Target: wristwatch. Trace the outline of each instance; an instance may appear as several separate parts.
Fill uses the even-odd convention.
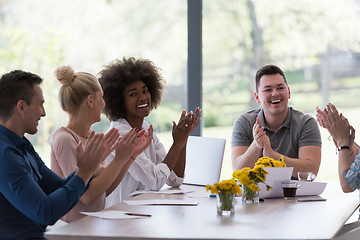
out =
[[[350,151],[350,147],[348,146],[341,146],[336,149],[339,151],[340,151],[344,149],[349,149]]]

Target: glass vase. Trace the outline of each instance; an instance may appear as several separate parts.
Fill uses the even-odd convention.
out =
[[[259,203],[259,193],[258,191],[254,191],[250,189],[247,185],[242,185],[242,202],[245,204],[252,204]]]
[[[234,215],[235,208],[234,206],[235,194],[233,193],[228,193],[230,194],[224,193],[220,193],[220,192],[216,195],[217,197],[217,213],[224,216],[227,215]]]

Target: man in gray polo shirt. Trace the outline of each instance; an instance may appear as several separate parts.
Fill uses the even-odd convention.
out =
[[[294,167],[293,178],[297,178],[297,171],[310,171],[317,175],[321,160],[321,138],[318,124],[314,118],[288,106],[288,99],[290,99],[290,90],[283,72],[280,68],[274,65],[266,65],[258,70],[255,77],[256,85],[255,99],[261,106],[261,108],[248,111],[237,118],[234,124],[232,134],[232,160],[233,170],[241,169],[244,167],[253,167],[259,157],[266,156],[275,159],[279,159],[283,155],[285,163],[289,167]]]

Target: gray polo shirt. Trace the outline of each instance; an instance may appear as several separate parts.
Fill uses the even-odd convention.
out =
[[[270,140],[271,146],[273,150],[279,153],[292,158],[298,158],[298,152],[300,147],[305,146],[321,146],[321,138],[318,125],[315,119],[309,115],[303,113],[290,107],[287,116],[281,127],[275,132],[269,129],[265,122],[263,111],[262,109],[257,109],[251,110],[239,116],[235,121],[232,132],[232,146],[249,146],[253,140],[252,128],[256,121],[256,117],[259,117],[260,121],[260,127],[264,126],[266,133]]]

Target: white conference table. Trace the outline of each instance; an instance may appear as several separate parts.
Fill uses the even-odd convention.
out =
[[[359,195],[358,191],[346,194],[342,192],[338,182],[329,183],[321,196],[328,201],[306,202],[299,202],[295,200],[286,200],[282,198],[268,199],[255,205],[242,205],[241,198],[236,199],[235,216],[219,216],[216,212],[216,198],[190,198],[200,203],[196,206],[172,206],[168,205],[156,206],[130,206],[123,202],[106,210],[116,210],[136,212],[151,214],[153,217],[130,219],[110,220],[87,216],[77,221],[49,231],[45,235],[48,240],[65,239],[173,239],[332,239],[347,220],[359,206]],[[171,195],[146,193],[136,197],[136,199],[190,199],[182,194],[175,194]],[[199,187],[184,185],[181,189],[199,189]]]

